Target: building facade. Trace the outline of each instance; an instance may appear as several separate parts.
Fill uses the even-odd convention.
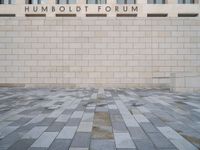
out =
[[[0,86],[26,86],[37,87],[60,86],[67,87],[71,86],[84,87],[149,87],[170,88],[176,91],[182,91],[187,92],[200,91],[200,4],[198,0],[76,0],[15,0],[0,0]]]

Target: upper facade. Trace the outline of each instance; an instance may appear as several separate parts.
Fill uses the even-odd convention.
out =
[[[200,17],[200,0],[0,0],[0,17],[9,17],[24,16],[28,17],[32,16],[45,17],[74,17],[79,16],[84,17],[82,16],[91,17],[122,17]]]

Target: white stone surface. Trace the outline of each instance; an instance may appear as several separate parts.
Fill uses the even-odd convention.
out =
[[[169,87],[173,83],[172,89],[189,92],[194,91],[199,92],[199,84],[195,81],[199,81],[199,53],[199,17],[191,18],[186,18],[182,17],[176,18],[167,17],[159,18],[145,18],[136,17],[128,19],[123,17],[111,19],[110,17],[98,18],[92,18],[86,17],[80,20],[79,17],[58,17],[52,18],[52,16],[43,18],[41,17],[36,18],[20,17],[1,18],[0,30],[0,53],[1,57],[0,68],[0,84],[5,85],[24,85],[32,87],[67,86],[90,87]],[[158,7],[160,11],[164,11],[163,7],[171,7],[171,5],[158,5],[152,6],[154,12]],[[10,8],[16,5],[1,6],[0,11],[6,13],[5,7],[10,7],[9,11],[14,10]],[[199,9],[199,5],[184,5],[184,7],[190,8],[194,7]],[[181,73],[181,77],[171,75]],[[183,7],[182,5],[176,5],[179,9]],[[170,11],[170,15],[175,13]],[[145,17],[145,13],[141,16]]]

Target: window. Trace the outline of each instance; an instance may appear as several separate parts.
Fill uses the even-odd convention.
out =
[[[135,0],[117,0],[117,4],[135,4],[136,3]]]
[[[194,0],[178,0],[178,3],[181,4],[194,4]]]
[[[147,0],[147,3],[150,4],[165,4],[165,0]]]
[[[57,4],[76,4],[76,0],[57,0]]]
[[[86,4],[106,4],[107,2],[107,0],[86,0]]]
[[[15,4],[16,1],[14,0],[0,0],[0,4]]]
[[[45,4],[47,1],[48,0],[26,0],[26,4]]]

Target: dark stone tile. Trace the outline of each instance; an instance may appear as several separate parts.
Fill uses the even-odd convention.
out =
[[[90,140],[91,134],[86,132],[77,132],[74,137],[72,141],[71,147],[78,147],[85,148],[89,148],[90,142]]]
[[[112,115],[120,115],[120,114],[119,110],[111,109],[109,109],[109,113]]]
[[[157,150],[154,146],[152,142],[148,139],[145,139],[141,140],[134,140],[134,142],[138,150]]]
[[[36,126],[38,125],[36,124],[27,124],[29,125],[19,127],[16,131],[19,132],[27,132]]]
[[[8,150],[27,150],[32,144],[35,140],[31,139],[23,139],[16,142],[16,143],[11,146]]]
[[[25,124],[33,118],[21,118],[17,120],[10,124],[10,126],[21,126]]]
[[[62,114],[68,114],[69,115],[73,113],[74,111],[74,109],[68,109],[64,110]]]
[[[91,139],[90,150],[115,150],[116,149],[114,140],[109,140],[97,139],[93,139],[92,141]]]
[[[121,115],[112,115],[114,114],[110,115],[111,122],[124,122],[124,121]]]
[[[42,114],[49,114],[55,110],[52,110],[44,108],[44,111],[43,109]]]
[[[49,126],[53,123],[56,118],[46,118],[44,119],[40,122],[37,124],[40,126]]]
[[[145,132],[160,132],[150,123],[146,122],[144,123],[140,123],[141,126]]]
[[[76,109],[76,111],[84,111],[85,109],[85,107],[83,106],[78,106]]]
[[[71,118],[67,121],[66,125],[69,126],[79,126],[81,119],[79,118]]]
[[[8,148],[20,139],[22,135],[17,132],[14,132],[10,134],[1,140],[0,141],[0,149],[7,149]]]
[[[175,148],[175,146],[164,136],[160,133],[148,133],[148,134],[150,138],[157,148]]]
[[[112,125],[114,132],[128,132],[127,128],[124,122],[112,122]]]
[[[54,103],[54,105],[61,105],[65,102],[61,102],[57,101],[59,102]]]
[[[71,142],[71,140],[59,139],[54,140],[53,142],[48,150],[68,150],[70,146]]]
[[[160,127],[166,126],[165,122],[164,122],[160,119],[158,117],[154,117],[149,119],[151,122],[151,124],[152,122],[155,126]]]
[[[84,113],[85,112],[95,112],[95,109],[85,109]]]
[[[48,150],[48,148],[36,147],[31,147],[27,150]]]
[[[142,129],[143,128],[137,127],[129,127],[128,129],[131,136],[133,140],[136,139],[148,139],[147,135],[145,133]]]
[[[138,150],[135,148],[118,148],[115,150]]]
[[[65,125],[65,123],[61,122],[55,122],[53,123],[49,126],[45,132],[60,132]]]

